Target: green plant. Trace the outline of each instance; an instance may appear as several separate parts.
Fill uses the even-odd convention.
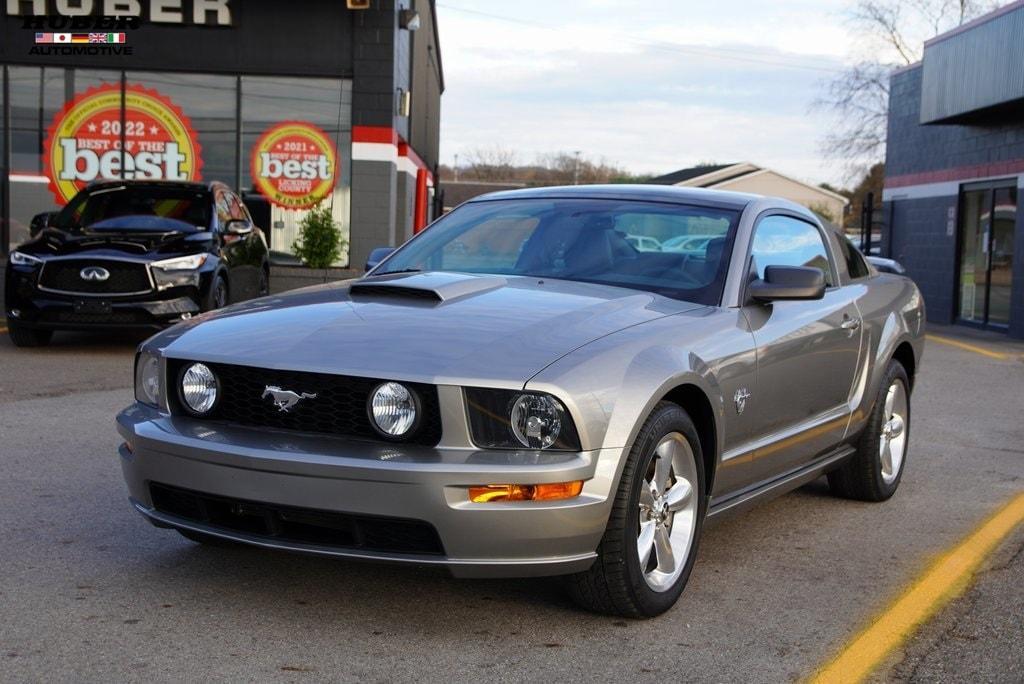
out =
[[[346,240],[342,237],[338,224],[334,221],[330,207],[323,205],[312,209],[301,219],[298,238],[292,243],[292,251],[310,268],[327,268],[334,264],[340,257],[347,244]]]

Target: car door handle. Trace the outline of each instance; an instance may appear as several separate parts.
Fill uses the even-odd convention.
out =
[[[860,327],[861,323],[859,319],[853,318],[847,318],[841,323],[841,327],[846,330],[855,331]]]

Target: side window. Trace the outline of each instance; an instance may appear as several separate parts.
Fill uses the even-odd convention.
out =
[[[803,221],[785,216],[770,216],[760,221],[755,230],[751,252],[758,277],[763,279],[766,266],[793,266],[816,267],[824,272],[827,287],[835,284],[826,249],[821,233],[816,227]]]
[[[239,219],[246,220],[248,217],[246,213],[245,208],[238,196],[231,192],[224,192],[228,206],[229,213],[231,219]]]
[[[870,272],[864,258],[854,245],[844,236],[839,236],[839,241],[841,246],[841,250],[846,263],[849,275],[852,280],[868,276]]]
[[[231,209],[231,204],[228,198],[228,193],[223,190],[215,190],[215,206],[219,227],[222,231],[225,228],[228,222],[232,218]]]

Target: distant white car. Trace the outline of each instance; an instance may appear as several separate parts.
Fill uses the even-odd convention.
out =
[[[708,243],[717,236],[707,235],[682,235],[666,240],[661,246],[661,251],[665,252],[702,254],[706,251]]]
[[[640,252],[658,252],[662,251],[662,244],[655,238],[647,236],[635,235],[625,235],[625,239],[631,244]]]

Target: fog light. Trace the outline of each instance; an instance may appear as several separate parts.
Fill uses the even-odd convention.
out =
[[[418,414],[416,397],[413,392],[403,385],[395,382],[385,382],[378,386],[371,394],[368,407],[368,413],[375,429],[385,437],[402,437],[409,433],[416,426]]]
[[[210,368],[201,363],[195,363],[188,367],[182,376],[181,385],[181,395],[184,402],[191,411],[197,414],[204,414],[210,411],[216,402],[218,393],[218,385],[217,380]]]
[[[534,485],[517,485],[513,484],[476,486],[469,488],[469,500],[475,503],[482,503],[502,501],[544,501],[568,499],[578,496],[582,492],[583,481],[570,481],[572,482],[538,484]]]

